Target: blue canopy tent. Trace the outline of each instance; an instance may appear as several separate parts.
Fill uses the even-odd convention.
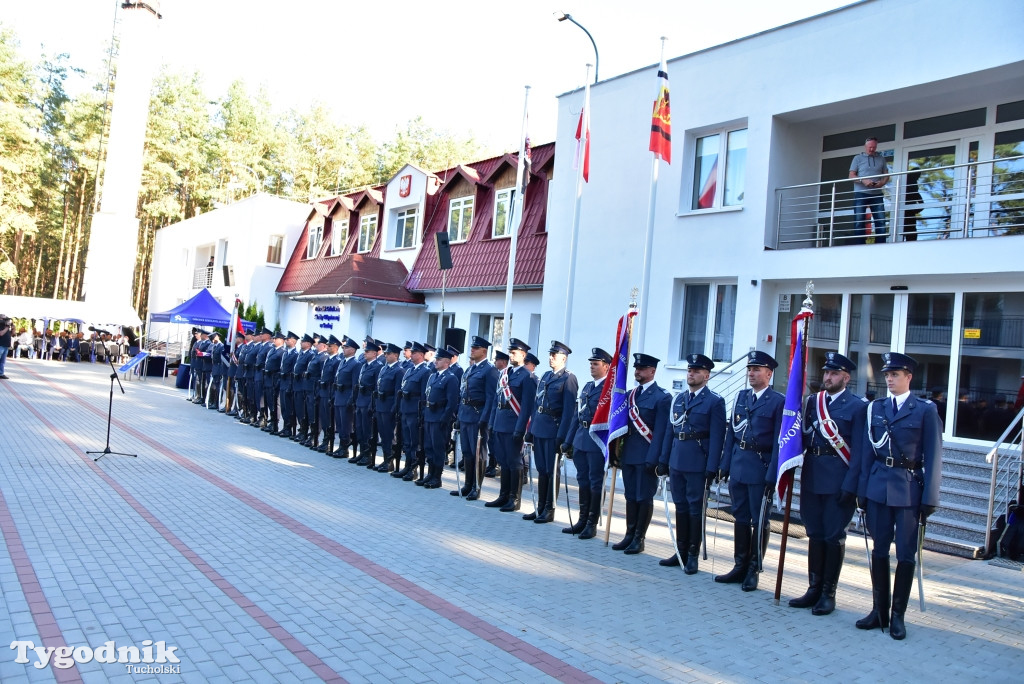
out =
[[[150,322],[180,324],[199,326],[211,326],[227,328],[231,325],[231,313],[220,304],[205,287],[190,299],[167,311],[150,314]],[[255,323],[239,319],[244,330],[251,331],[255,329]],[[179,376],[179,384],[184,380],[186,376]],[[230,344],[232,339],[227,339],[225,343]],[[161,374],[166,373],[166,368],[163,368]]]
[[[231,313],[222,306],[205,287],[192,298],[165,312],[152,313],[150,317],[151,322],[186,324],[205,326],[213,326],[227,328],[231,322]],[[241,323],[244,330],[254,330],[256,324],[242,319]]]

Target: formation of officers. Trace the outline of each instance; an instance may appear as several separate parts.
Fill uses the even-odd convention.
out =
[[[369,337],[362,341],[263,331],[257,336],[239,333],[234,353],[214,334],[197,329],[194,349],[195,403],[228,412],[242,422],[316,450],[430,489],[441,488],[443,469],[449,464],[466,472],[463,486],[449,494],[477,500],[485,476],[500,477],[499,496],[483,506],[506,512],[519,511],[531,458],[537,473],[535,509],[522,517],[540,524],[554,521],[559,458],[571,458],[577,473],[579,512],[565,532],[586,540],[595,537],[601,514],[607,462],[621,470],[626,502],[626,534],[612,548],[630,555],[643,553],[660,477],[667,477],[675,507],[675,553],[659,563],[695,575],[706,527],[708,493],[715,483],[728,485],[734,524],[734,567],[713,580],[756,591],[768,538],[785,397],[770,387],[777,362],[765,352],[753,351],[747,355],[747,388],[739,392],[732,407],[707,386],[715,362],[699,352],[687,355],[687,390],[673,396],[655,381],[659,359],[643,353],[633,354],[634,388],[627,392],[628,431],[609,445],[609,460],[590,430],[613,358],[606,350],[591,348],[588,381],[581,387],[566,365],[571,348],[555,340],[548,350],[550,369],[537,378],[538,361],[526,343],[512,337],[507,352],[496,351],[491,363],[487,338],[471,337],[467,370],[457,363],[467,335],[458,329],[447,329],[443,349],[412,341],[402,347]],[[832,613],[845,553],[846,531],[857,509],[866,512],[866,527],[875,545],[870,558],[873,606],[857,628],[886,630],[897,641],[907,636],[904,620],[919,550],[919,529],[938,506],[942,451],[941,426],[935,405],[910,393],[916,360],[899,352],[881,354],[889,396],[870,402],[847,389],[857,365],[838,351],[825,353],[822,390],[807,397],[802,414],[804,459],[800,477],[800,514],[808,536],[808,590],[788,604],[822,616]],[[895,579],[890,578],[890,547],[896,542]]]

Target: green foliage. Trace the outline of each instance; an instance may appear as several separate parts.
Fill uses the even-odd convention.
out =
[[[257,330],[258,331],[265,327],[265,315],[263,310],[254,299],[247,307],[243,305],[239,305],[239,314],[243,320],[254,322]]]

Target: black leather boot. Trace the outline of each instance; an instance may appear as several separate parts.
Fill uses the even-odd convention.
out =
[[[642,553],[645,547],[645,539],[646,533],[653,516],[653,501],[646,501],[637,503],[637,524],[633,539],[630,545],[624,550],[624,554],[629,555],[634,555]]]
[[[746,592],[751,592],[756,590],[759,582],[759,575],[762,569],[761,564],[767,549],[769,537],[770,527],[765,526],[761,534],[759,548],[754,548],[748,566],[748,571],[740,589]]]
[[[698,573],[698,556],[700,552],[702,541],[702,520],[700,516],[695,515],[691,515],[689,521],[689,541],[684,570],[685,574],[692,575]]]
[[[916,565],[914,562],[898,561],[896,569],[892,593],[891,616],[889,630],[890,637],[895,640],[902,640],[906,638],[906,630],[904,620],[904,615],[906,611],[913,582]]]
[[[722,575],[715,576],[714,581],[718,583],[742,583],[747,573],[747,569],[751,556],[751,545],[752,529],[749,523],[734,522],[734,567],[729,572]]]
[[[879,556],[872,554],[871,573],[873,608],[869,614],[855,623],[856,628],[866,630],[880,628],[884,630],[889,626],[890,584],[890,562],[888,556]]]
[[[562,533],[571,534],[575,535],[581,533],[586,526],[589,514],[591,495],[591,490],[582,487],[579,491],[579,516],[576,522],[571,526],[562,529]]]
[[[504,512],[514,512],[519,510],[521,506],[521,495],[523,483],[522,469],[516,469],[508,468],[509,473],[508,477],[510,482],[508,502],[498,510]],[[503,474],[506,469],[502,469]]]
[[[637,524],[637,508],[638,502],[626,499],[626,533],[622,540],[612,546],[613,550],[620,551],[624,550],[632,544],[635,535]]]
[[[812,615],[827,615],[833,612],[835,608],[835,595],[841,570],[845,555],[845,541],[825,545],[825,557],[822,576],[822,586],[820,598],[812,609]]]
[[[689,544],[689,514],[687,510],[681,510],[677,504],[675,515],[675,525],[676,545],[679,551],[678,555],[674,553],[669,557],[659,561],[659,565],[665,567],[680,567],[679,555],[685,560]]]
[[[545,476],[545,486],[542,493],[542,498],[539,505],[543,508],[538,513],[533,522],[536,524],[540,524],[553,522],[555,513],[554,498],[557,493],[557,478],[552,479],[552,476]]]
[[[537,507],[535,511],[522,516],[524,520],[533,521],[546,514],[545,503],[546,502],[547,490],[550,485],[550,481],[548,476],[542,473],[538,472],[537,477]]]
[[[430,464],[428,472],[428,476],[426,481],[423,485],[425,489],[433,489],[440,488],[442,484],[443,464]]]
[[[425,456],[417,455],[414,464],[408,473],[403,477],[403,481],[413,481],[421,486],[425,479],[424,469],[425,461]],[[417,479],[417,469],[419,472],[419,477]]]
[[[826,546],[824,540],[811,538],[808,545],[808,569],[809,585],[807,591],[802,596],[789,600],[789,607],[804,608],[816,606],[821,596],[825,564]]]
[[[588,511],[588,515],[585,526],[578,536],[579,539],[589,539],[596,536],[598,523],[601,513],[601,507],[602,489],[590,490],[590,502]]]
[[[505,506],[508,502],[511,483],[507,469],[502,469],[500,480],[499,496],[494,500],[484,503],[485,507],[498,508]]]

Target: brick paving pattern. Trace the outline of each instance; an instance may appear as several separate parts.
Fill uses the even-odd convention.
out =
[[[0,681],[370,682],[495,681],[709,682],[876,681],[887,679],[1011,682],[1024,670],[1024,572],[931,553],[925,555],[927,611],[921,614],[913,591],[906,642],[854,629],[853,622],[871,609],[863,538],[851,535],[835,613],[823,618],[784,605],[805,589],[805,541],[790,539],[781,607],[772,600],[779,538],[773,537],[759,591],[752,594],[711,582],[711,575],[731,568],[731,525],[709,519],[709,558],[695,577],[656,563],[672,551],[659,500],[644,555],[629,557],[603,546],[603,536],[584,542],[559,533],[567,521],[562,490],[556,524],[535,525],[481,505],[496,496],[496,481],[487,479],[483,499],[472,503],[446,495],[455,485],[455,473],[446,469],[444,489],[432,492],[320,454],[182,401],[183,392],[157,380],[125,382],[127,395],[115,394],[111,447],[139,457],[107,455],[95,463],[85,450],[103,450],[110,376],[99,366],[11,360],[0,393],[5,438],[0,443],[0,568],[0,634],[39,646],[142,646],[146,639],[177,647],[177,673],[131,674],[123,664],[90,662],[63,669],[15,663],[15,649],[0,655]],[[611,536],[616,541],[623,531],[621,494]]]

